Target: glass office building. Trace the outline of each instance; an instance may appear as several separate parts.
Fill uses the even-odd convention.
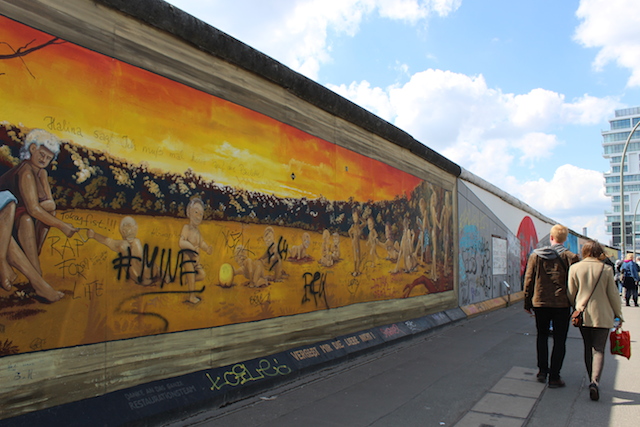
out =
[[[606,195],[611,198],[611,210],[606,212],[606,221],[607,231],[611,236],[610,244],[615,247],[621,247],[622,238],[621,233],[621,211],[624,205],[625,233],[625,243],[626,249],[630,250],[634,242],[632,228],[635,235],[635,242],[636,248],[640,248],[640,129],[640,125],[629,141],[623,165],[622,156],[624,146],[632,129],[640,120],[640,107],[615,110],[615,117],[609,120],[609,130],[602,131],[603,141],[604,157],[610,161],[610,170],[604,174]],[[623,166],[624,201],[621,200],[621,171]]]

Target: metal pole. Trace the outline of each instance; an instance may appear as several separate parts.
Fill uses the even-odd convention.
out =
[[[625,207],[624,198],[624,166],[626,154],[627,149],[630,141],[635,131],[640,125],[640,119],[633,128],[628,137],[626,141],[624,146],[621,160],[620,177],[620,192],[621,214],[621,239],[622,257],[624,258],[626,254],[626,226],[624,214]],[[634,248],[634,255],[635,253],[635,246]]]
[[[633,219],[632,224],[632,241],[634,257],[634,261],[635,261],[636,251],[636,244],[635,239],[636,231],[635,233],[636,225],[636,219],[638,207],[640,204],[640,197],[639,197],[635,207]]]

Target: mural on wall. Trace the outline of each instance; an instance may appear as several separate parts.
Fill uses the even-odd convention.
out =
[[[466,224],[460,231],[460,293],[459,298],[462,306],[475,302],[483,301],[491,298],[493,288],[491,263],[492,261],[490,243],[483,234],[478,229],[477,225]]]
[[[0,15],[0,244],[0,356],[157,334],[233,324],[328,309],[363,302],[420,296],[453,290],[452,191],[316,137],[245,108],[30,28]]]
[[[584,239],[579,239],[577,235],[570,233],[569,233],[565,242],[564,245],[566,247],[572,252],[579,255],[581,254],[581,250],[583,243],[579,240],[583,240]]]
[[[459,304],[463,306],[498,297],[507,293],[505,282],[509,285],[511,292],[519,292],[522,288],[522,283],[528,255],[534,250],[538,241],[535,225],[529,216],[523,215],[517,230],[512,230],[495,214],[503,210],[486,206],[465,182],[459,182],[459,270],[460,274],[459,295]],[[507,215],[514,215],[511,210]]]
[[[529,255],[536,249],[539,242],[535,225],[529,216],[525,216],[518,227],[517,236],[521,246],[520,267],[520,275],[523,279]]]

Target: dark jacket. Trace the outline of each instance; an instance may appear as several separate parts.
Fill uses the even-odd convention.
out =
[[[568,271],[569,266],[579,261],[579,257],[558,243],[552,246],[536,249],[529,257],[525,274],[524,285],[525,296],[524,303],[524,308],[528,310],[535,307],[545,307],[558,308],[571,307],[567,292]]]
[[[622,264],[621,271],[624,275],[623,285],[625,288],[634,289],[640,279],[639,274],[639,269],[637,264],[632,260],[625,260]]]

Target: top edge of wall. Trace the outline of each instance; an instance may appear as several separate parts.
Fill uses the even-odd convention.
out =
[[[517,208],[534,216],[542,221],[553,225],[558,222],[544,215],[530,206],[485,180],[477,176],[463,168],[461,168],[461,173],[459,177],[461,180],[466,181],[475,185],[503,200],[507,203]]]
[[[96,2],[121,12],[154,27],[167,32],[183,40],[201,50],[255,74],[282,87],[303,100],[329,113],[344,119],[397,145],[406,149],[456,177],[460,176],[461,170],[460,166],[426,146],[395,126],[316,82],[294,71],[281,63],[185,12],[161,0],[95,0]]]

